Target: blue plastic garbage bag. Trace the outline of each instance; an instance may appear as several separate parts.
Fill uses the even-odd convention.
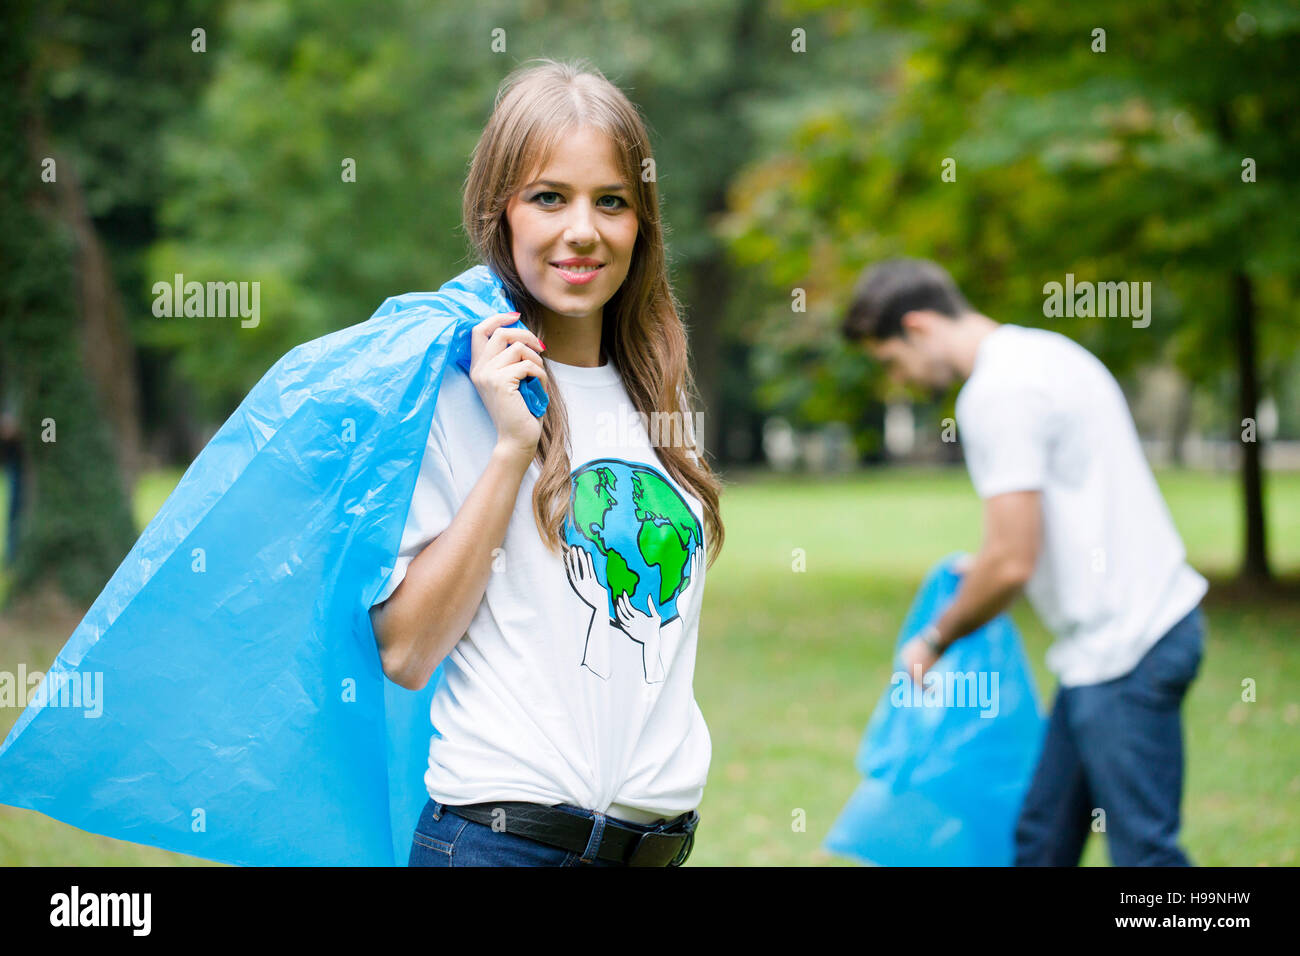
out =
[[[480,265],[447,282],[438,292],[391,297],[366,321],[294,347],[268,371],[198,456],[86,614],[0,749],[0,803],[32,809],[92,832],[214,860],[247,865],[405,865],[413,830],[424,804],[430,705],[441,671],[419,692],[406,691],[383,676],[368,609],[393,571],[443,376],[468,368],[470,329],[489,314],[514,311],[497,276]],[[520,387],[531,410],[540,416],[547,400],[539,381],[531,377]],[[97,675],[101,693],[94,709],[83,705]]]
[[[823,842],[827,850],[884,866],[999,866],[1013,863],[1015,821],[1041,748],[1045,726],[1039,712],[1032,676],[1017,629],[1005,613],[951,645],[919,687],[904,672],[897,651],[934,619],[955,594],[961,578],[953,566],[960,556],[952,554],[932,569],[919,590],[897,639],[892,680],[868,723],[855,763],[864,777]]]

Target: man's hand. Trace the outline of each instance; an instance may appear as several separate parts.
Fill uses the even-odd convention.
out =
[[[924,676],[937,662],[939,655],[935,654],[926,642],[918,637],[910,640],[901,648],[900,655],[904,669],[913,679],[918,686],[922,686]]]

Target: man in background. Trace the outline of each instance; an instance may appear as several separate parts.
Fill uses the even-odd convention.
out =
[[[1060,680],[1039,762],[1022,807],[1015,833],[1017,865],[1076,865],[1094,820],[1106,833],[1113,865],[1191,865],[1177,843],[1183,775],[1181,702],[1202,658],[1204,623],[1199,607],[1208,583],[1186,563],[1185,550],[1143,454],[1123,393],[1106,368],[1084,348],[1058,333],[1000,323],[973,310],[946,271],[932,261],[899,259],[883,262],[865,272],[854,292],[841,332],[887,366],[895,381],[942,390],[961,380],[955,418],[971,480],[984,505],[984,539],[952,602],[901,651],[904,665],[918,682],[948,647],[1007,608],[1022,589],[1053,636],[1046,665]]]

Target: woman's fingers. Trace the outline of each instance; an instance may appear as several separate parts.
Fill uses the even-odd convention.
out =
[[[545,349],[540,339],[529,329],[522,327],[505,328],[502,323],[514,322],[518,318],[513,314],[504,314],[490,317],[477,325],[474,330],[471,348],[472,364],[487,360],[505,350],[511,345],[520,344],[527,346],[537,355]]]
[[[485,319],[473,327],[469,375],[496,428],[499,446],[534,457],[542,431],[541,421],[526,407],[519,394],[521,379],[531,376],[537,378],[545,387],[549,384],[541,355],[532,346],[542,347],[540,340],[525,327],[505,328],[518,320],[518,313],[499,313]]]
[[[499,313],[487,317],[473,327],[471,335],[472,346],[485,345],[497,331],[505,331],[504,327],[519,321],[520,313]]]
[[[517,382],[528,376],[533,376],[539,379],[545,388],[549,385],[545,370],[538,361],[531,359],[525,359],[503,367],[500,371],[508,378],[512,378]]]
[[[540,366],[542,362],[540,354],[523,342],[515,342],[504,346],[499,352],[487,355],[479,362],[478,369],[485,372],[505,367],[526,359],[534,361]]]
[[[516,322],[519,318],[518,313],[500,313],[488,317],[475,325],[471,333],[471,368],[475,367],[486,357],[500,350],[500,346],[488,347],[493,336],[506,325]],[[509,341],[507,338],[498,341]]]

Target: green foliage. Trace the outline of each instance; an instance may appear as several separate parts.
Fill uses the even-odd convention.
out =
[[[42,113],[54,145],[82,185],[87,207],[97,233],[109,251],[126,312],[137,328],[149,313],[143,254],[157,237],[156,211],[164,195],[161,131],[173,117],[187,114],[209,74],[209,56],[192,50],[191,31],[198,26],[212,33],[222,5],[214,0],[143,0],[128,5],[99,3],[94,0],[53,0],[37,5],[32,24],[34,108]]]
[[[1253,278],[1261,317],[1262,381],[1276,390],[1289,373],[1300,335],[1295,296],[1300,129],[1293,121],[1293,97],[1300,75],[1300,21],[1280,2],[1253,6],[1250,15],[1228,2],[1138,5],[1118,1],[1072,6],[1044,1],[1005,5],[881,3],[853,14],[852,33],[886,50],[868,83],[819,74],[821,85],[804,88],[812,103],[735,184],[726,229],[736,261],[774,289],[808,288],[809,318],[796,335],[786,310],[775,304],[753,330],[769,371],[791,374],[803,344],[832,337],[854,280],[864,264],[899,253],[934,258],[946,264],[977,308],[1004,321],[1052,327],[1074,337],[1122,374],[1145,362],[1170,355],[1194,381],[1207,378],[1233,363],[1227,277],[1239,267]],[[1068,273],[1081,280],[1152,281],[1155,298],[1151,327],[1137,330],[1121,318],[1049,319],[1043,316],[1043,285]],[[798,407],[807,420],[819,419],[817,394],[835,394],[851,419],[853,396],[821,381]],[[1093,52],[1092,30],[1106,29],[1106,52]],[[1242,160],[1256,162],[1257,182],[1242,182]],[[942,163],[956,160],[956,182],[941,180]]]
[[[58,587],[73,600],[89,605],[130,547],[135,535],[110,436],[83,370],[71,242],[52,217],[35,211],[32,203],[39,190],[53,188],[39,181],[40,165],[27,151],[27,133],[37,114],[26,80],[32,67],[32,48],[27,41],[26,8],[11,8],[0,31],[0,88],[8,94],[0,97],[0,251],[0,335],[7,366],[18,373],[25,459],[31,491],[24,514],[18,556],[9,587],[9,599],[30,591],[52,574]],[[51,426],[54,440],[44,441]]]

